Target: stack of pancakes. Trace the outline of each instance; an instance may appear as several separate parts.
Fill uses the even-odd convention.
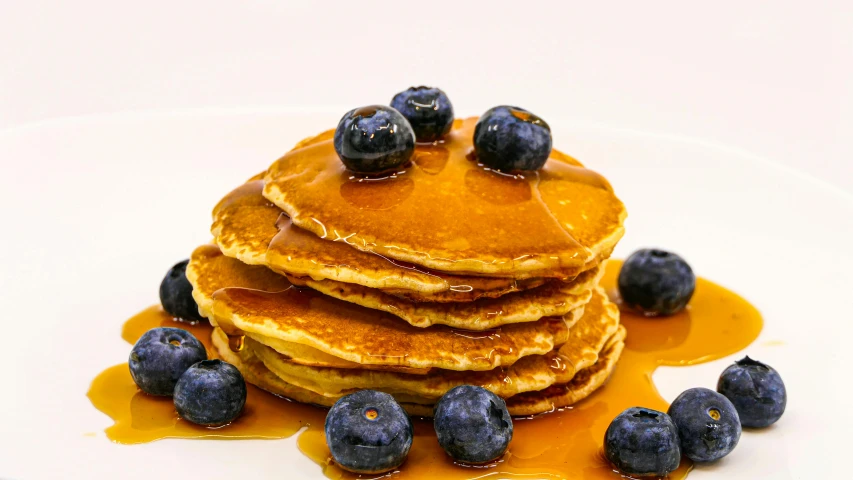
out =
[[[417,145],[411,165],[387,178],[360,178],[345,169],[334,151],[331,131],[303,141],[264,172],[228,194],[214,209],[212,231],[216,244],[197,248],[186,271],[201,313],[215,326],[213,342],[221,357],[239,368],[246,380],[268,391],[301,402],[330,406],[339,398],[362,388],[391,393],[411,414],[431,416],[434,403],[448,390],[463,383],[482,386],[505,398],[512,415],[531,415],[567,406],[587,396],[604,382],[620,356],[625,336],[618,311],[598,285],[607,258],[623,232],[625,210],[605,179],[555,150],[542,170],[512,176],[488,170],[471,158],[474,119],[458,120],[442,143]]]

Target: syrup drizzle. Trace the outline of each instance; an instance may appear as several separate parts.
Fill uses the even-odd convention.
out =
[[[652,374],[659,365],[679,366],[705,362],[738,352],[746,347],[758,336],[763,323],[759,312],[741,297],[707,280],[698,278],[696,292],[687,310],[670,317],[649,319],[623,310],[621,321],[628,331],[625,350],[612,376],[606,384],[586,399],[571,407],[532,417],[515,419],[514,437],[507,455],[487,466],[457,466],[438,446],[430,420],[414,419],[415,437],[407,462],[390,475],[394,478],[441,478],[447,480],[489,477],[512,478],[560,478],[611,479],[628,478],[614,471],[601,452],[603,435],[611,419],[627,407],[640,406],[665,411],[669,406],[653,386]],[[112,417],[116,424],[106,429],[107,437],[118,443],[142,443],[164,438],[286,438],[307,426],[297,439],[300,450],[320,465],[328,478],[374,478],[378,476],[359,476],[343,471],[332,462],[323,432],[325,409],[287,401],[250,386],[245,412],[232,424],[216,430],[188,424],[177,417],[170,399],[154,397],[139,392],[129,376],[126,363],[106,369],[94,381],[88,394],[95,407]],[[158,307],[151,307],[126,322],[122,336],[131,344],[148,329],[158,326],[173,326],[190,330],[209,347],[209,326],[177,323]],[[602,283],[612,298],[618,302],[614,286],[621,262],[611,260]],[[693,465],[684,458],[679,469],[667,478],[684,479]],[[702,385],[712,385],[716,378],[703,380]]]

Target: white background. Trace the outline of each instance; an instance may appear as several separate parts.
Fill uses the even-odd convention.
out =
[[[553,124],[565,119],[700,138],[745,150],[803,170],[849,191],[853,190],[853,67],[853,1],[797,1],[503,2],[499,1],[331,2],[257,0],[231,1],[0,0],[0,129],[53,118],[130,110],[252,106],[267,109],[328,109],[338,114],[361,104],[387,102],[395,92],[413,84],[438,85],[447,91],[461,115],[477,114],[496,104],[512,103],[530,109]]]
[[[661,245],[684,254],[700,274],[743,294],[763,312],[767,327],[749,351],[782,371],[792,396],[785,417],[770,431],[745,435],[737,450],[723,462],[697,470],[690,478],[843,478],[853,416],[849,415],[851,349],[836,346],[853,336],[849,307],[853,210],[853,15],[851,2],[563,2],[548,6],[541,2],[336,2],[95,1],[57,2],[0,0],[0,325],[5,336],[0,367],[0,478],[153,478],[161,476],[316,478],[319,469],[296,451],[293,442],[162,442],[135,447],[112,446],[102,435],[110,420],[90,406],[84,394],[95,372],[125,360],[129,347],[118,339],[118,325],[130,315],[156,301],[156,288],[166,268],[208,238],[209,211],[222,194],[259,170],[301,138],[333,125],[343,112],[358,105],[387,102],[394,93],[413,84],[434,84],[448,91],[459,116],[478,114],[496,104],[513,103],[534,111],[554,126],[555,145],[606,174],[630,210],[628,232],[616,255],[623,256],[639,246]],[[695,367],[662,369],[654,379],[667,400],[692,385],[710,386],[731,357]],[[793,167],[821,180],[812,182]]]

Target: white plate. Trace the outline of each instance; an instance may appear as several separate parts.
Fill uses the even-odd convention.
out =
[[[197,478],[320,478],[320,469],[296,450],[293,438],[280,441],[216,441],[168,440],[135,446],[112,445],[101,431],[112,422],[92,407],[85,395],[91,379],[105,367],[125,361],[130,347],[118,337],[123,320],[156,301],[160,278],[171,265],[209,238],[209,212],[217,200],[238,183],[264,168],[299,139],[334,125],[339,115],[290,115],[271,112],[193,112],[178,114],[131,114],[57,121],[0,133],[2,232],[0,254],[3,344],[0,354],[3,375],[0,399],[0,478],[178,478],[182,473]],[[853,233],[853,198],[807,177],[737,151],[686,139],[553,122],[556,145],[607,176],[629,209],[628,233],[615,254],[622,257],[638,246],[656,245],[682,253],[699,274],[741,293],[763,312],[767,326],[748,353],[777,367],[789,388],[788,412],[776,426],[762,433],[746,432],[736,451],[716,466],[698,468],[690,478],[830,478],[845,478],[846,447],[853,420],[848,410],[851,324],[850,309]],[[691,386],[713,386],[719,373],[733,357],[700,366],[660,370],[654,379],[666,399]]]

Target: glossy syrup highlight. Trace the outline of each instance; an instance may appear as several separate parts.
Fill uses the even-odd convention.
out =
[[[439,478],[443,480],[476,478],[491,475],[497,477],[612,479],[624,478],[603,458],[602,445],[603,435],[612,418],[629,406],[641,406],[665,411],[669,404],[657,393],[651,375],[659,365],[689,365],[712,360],[743,350],[758,336],[763,324],[759,312],[741,297],[704,279],[698,279],[696,292],[687,310],[671,317],[650,319],[624,311],[621,319],[628,331],[625,350],[610,380],[588,398],[569,408],[529,418],[516,418],[514,437],[506,456],[487,466],[464,466],[456,464],[439,448],[430,420],[414,419],[415,439],[407,461],[393,474],[394,478]],[[171,403],[138,392],[123,364],[107,370],[93,383],[89,396],[97,407],[115,419],[117,424],[107,429],[108,438],[120,443],[137,443],[172,437],[261,438],[281,438],[291,435],[304,425],[309,426],[298,438],[299,449],[322,466],[324,474],[331,478],[376,478],[372,476],[360,477],[341,470],[331,460],[323,433],[324,409],[293,403],[251,387],[246,412],[254,411],[258,422],[247,422],[242,416],[234,424],[215,430],[189,426],[175,420]],[[155,307],[128,321],[125,338],[130,341],[148,329],[164,324],[181,327]],[[615,286],[620,263],[611,260],[602,284],[616,301]],[[667,478],[684,479],[692,466],[686,458],[679,469]],[[191,327],[199,338],[209,343],[204,333],[209,327]],[[701,386],[713,386],[717,378],[701,379]],[[152,405],[158,401],[162,405],[158,411]]]

